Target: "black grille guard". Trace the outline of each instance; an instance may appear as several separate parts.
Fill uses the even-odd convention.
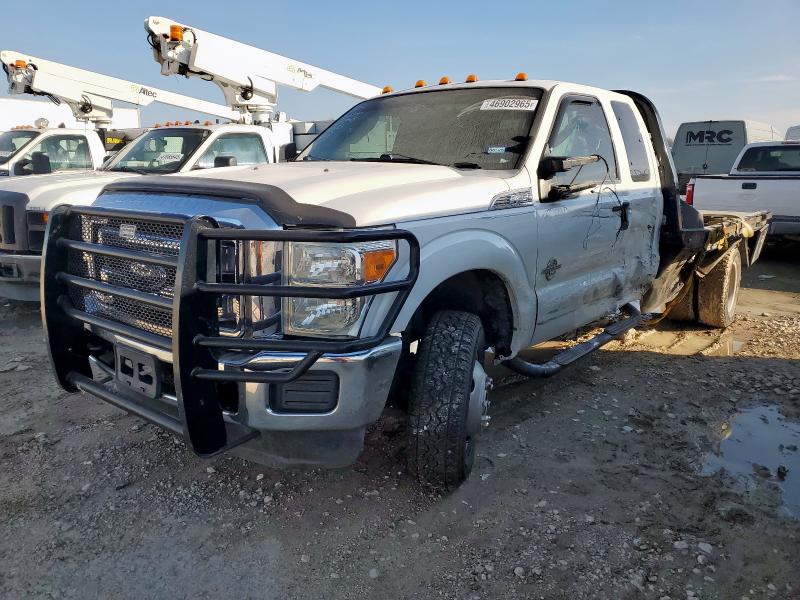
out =
[[[190,218],[89,207],[61,207],[50,213],[43,258],[42,317],[53,369],[61,386],[71,391],[83,390],[187,438],[196,454],[207,457],[254,438],[258,433],[226,420],[219,399],[219,386],[232,383],[286,383],[301,377],[325,353],[342,354],[369,349],[385,341],[419,274],[420,253],[418,241],[411,232],[396,229],[360,230],[287,229],[279,230],[249,230],[217,227],[210,218],[199,216]],[[408,275],[402,280],[369,284],[351,288],[218,283],[205,281],[219,241],[321,242],[343,243],[402,240],[409,245]],[[269,338],[247,339],[219,336],[217,328],[217,296],[224,295],[342,299],[368,297],[389,293],[397,293],[376,333],[370,337],[346,340]],[[68,297],[69,286],[77,286],[165,308],[165,299],[154,294],[68,274],[68,252],[69,248],[146,263],[176,266],[177,271],[172,309],[172,339],[76,309]],[[87,324],[172,353],[179,421],[117,394],[93,380],[88,357],[92,339]],[[68,239],[70,219],[82,215],[184,224],[178,258]],[[214,350],[297,352],[306,353],[302,359],[292,364],[259,365],[259,372],[236,369],[219,370]]]

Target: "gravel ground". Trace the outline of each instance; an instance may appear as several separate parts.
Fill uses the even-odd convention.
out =
[[[225,456],[209,461],[198,459],[178,439],[90,397],[62,392],[53,383],[35,307],[0,302],[0,598],[344,598],[740,599],[800,598],[800,520],[791,516],[800,463],[797,447],[766,439],[765,448],[778,452],[779,465],[754,464],[744,479],[727,470],[709,471],[709,460],[739,438],[736,415],[768,406],[775,434],[800,422],[800,274],[795,251],[772,254],[747,273],[737,323],[725,332],[665,325],[632,333],[551,380],[531,381],[507,375],[493,394],[492,424],[480,441],[477,465],[469,482],[443,498],[417,486],[403,471],[403,419],[389,411],[368,434],[367,448],[356,465],[337,471],[277,471]]]

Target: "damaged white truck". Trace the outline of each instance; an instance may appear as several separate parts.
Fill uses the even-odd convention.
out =
[[[92,207],[64,207],[51,212],[44,253],[43,316],[54,372],[64,389],[87,392],[184,437],[195,452],[206,457],[228,449],[261,463],[342,466],[353,462],[362,450],[365,429],[378,419],[388,401],[408,411],[408,469],[423,482],[445,490],[458,486],[471,472],[477,438],[488,417],[490,380],[483,365],[486,352],[516,371],[531,376],[549,376],[641,322],[643,313],[663,313],[683,299],[687,281],[709,282],[706,294],[716,293],[718,325],[726,321],[740,281],[728,264],[748,264],[757,259],[769,214],[758,212],[734,217],[700,213],[678,199],[675,173],[655,107],[642,95],[547,81],[529,81],[523,73],[513,80],[440,84],[384,94],[357,104],[319,136],[294,162],[167,178],[144,177],[110,184]],[[543,365],[526,362],[516,355],[527,346],[559,337],[620,311],[627,312],[589,341],[573,346]]]

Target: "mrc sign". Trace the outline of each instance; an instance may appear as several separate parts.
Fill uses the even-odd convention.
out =
[[[728,129],[724,129],[719,131],[708,130],[692,131],[686,131],[685,140],[686,145],[728,145],[732,143],[733,139],[733,131]]]

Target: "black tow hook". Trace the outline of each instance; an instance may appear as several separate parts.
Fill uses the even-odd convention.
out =
[[[557,373],[566,366],[586,356],[640,324],[642,320],[641,310],[630,302],[622,308],[631,315],[628,318],[609,325],[600,333],[591,339],[576,345],[558,354],[545,363],[532,363],[517,357],[502,362],[502,364],[517,373],[528,377],[541,378],[549,377]]]

